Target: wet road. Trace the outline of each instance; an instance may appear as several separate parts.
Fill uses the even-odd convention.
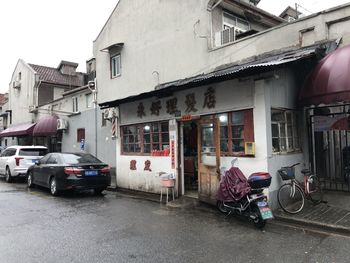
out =
[[[104,196],[100,197],[87,193],[52,198],[45,189],[28,190],[22,183],[8,184],[0,179],[0,263],[31,262],[168,262],[349,262],[350,238],[322,233],[315,233],[269,223],[263,231],[256,230],[252,225],[232,217],[226,218],[215,210],[205,207],[199,207],[191,210],[171,209],[154,202],[139,200],[109,192]]]

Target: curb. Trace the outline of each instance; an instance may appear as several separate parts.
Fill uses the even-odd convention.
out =
[[[337,233],[350,236],[350,228],[338,225],[330,224],[314,221],[307,220],[298,218],[293,218],[291,217],[274,214],[275,219],[281,222],[284,222],[300,226],[303,226],[334,233]]]

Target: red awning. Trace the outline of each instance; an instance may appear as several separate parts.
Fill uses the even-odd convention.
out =
[[[57,121],[58,117],[56,116],[49,116],[39,120],[36,125],[33,131],[33,136],[49,136],[56,135],[57,131]]]
[[[12,137],[17,136],[32,135],[34,127],[35,127],[36,123],[23,123],[25,124],[21,124],[13,125],[10,127],[4,130],[0,133],[0,137]]]
[[[328,55],[320,61],[308,77],[299,96],[299,100],[302,105],[318,105],[322,103],[329,104],[337,102],[350,101],[350,45],[338,49]]]

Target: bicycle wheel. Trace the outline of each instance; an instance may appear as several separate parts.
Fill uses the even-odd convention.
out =
[[[278,201],[282,209],[286,212],[291,214],[295,214],[299,212],[303,209],[305,201],[304,195],[302,189],[297,185],[292,183],[288,183],[281,186],[278,191]]]
[[[322,202],[323,198],[323,194],[320,182],[317,176],[315,175],[311,175],[308,180],[308,194],[311,200],[314,204],[318,204]]]

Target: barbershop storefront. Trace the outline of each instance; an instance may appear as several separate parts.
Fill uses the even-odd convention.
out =
[[[119,107],[117,146],[117,183],[118,187],[155,193],[159,193],[161,188],[159,172],[172,173],[176,175],[176,188],[178,195],[187,195],[211,203],[215,202],[221,171],[230,168],[232,159],[238,158],[238,166],[247,177],[254,172],[267,171],[273,176],[270,188],[270,200],[274,198],[282,180],[275,174],[281,166],[304,161],[304,156],[300,146],[299,135],[297,131],[296,108],[295,102],[298,94],[298,87],[295,70],[286,63],[295,62],[293,66],[306,56],[311,57],[312,50],[308,53],[296,54],[293,60],[289,52],[288,59],[279,56],[278,62],[271,61],[262,63],[258,61],[244,67],[235,68],[230,72],[226,69],[225,76],[215,73],[165,84],[155,90],[130,97],[100,104],[102,109]]]

